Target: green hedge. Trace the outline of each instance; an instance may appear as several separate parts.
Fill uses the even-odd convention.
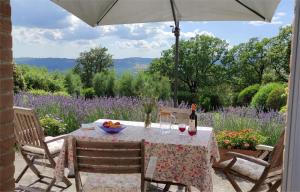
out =
[[[283,87],[278,87],[271,91],[267,99],[266,104],[267,108],[272,109],[278,111],[284,106],[285,106],[287,99],[287,95],[285,93],[285,88]]]
[[[269,96],[272,91],[276,89],[280,89],[283,88],[284,90],[284,85],[279,83],[270,83],[261,87],[257,93],[256,93],[251,102],[251,106],[256,108],[259,109],[268,110],[267,101]]]
[[[251,101],[254,96],[258,91],[260,87],[260,85],[259,84],[255,84],[250,86],[249,86],[242,90],[239,94],[237,100],[238,105],[244,106],[248,106],[251,102]]]

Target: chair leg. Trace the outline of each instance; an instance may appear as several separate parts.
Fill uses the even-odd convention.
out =
[[[276,181],[268,191],[268,192],[272,192],[277,191],[277,189],[281,184],[281,180],[277,180],[279,181]]]
[[[242,192],[242,190],[241,189],[235,181],[234,178],[229,174],[231,173],[229,173],[225,170],[223,170],[223,172],[229,181],[232,185],[236,192]]]
[[[69,181],[71,180],[69,180],[64,176],[62,179],[63,182],[65,183],[66,187],[67,188],[73,184]]]
[[[191,186],[185,186],[185,191],[187,192],[191,192]]]
[[[27,165],[33,172],[37,177],[41,179],[42,178],[44,177],[42,176],[41,175],[41,174],[39,170],[35,167],[33,163],[35,159],[35,157],[28,158],[27,155],[26,155],[21,152],[21,154],[23,157],[23,158],[27,164]]]
[[[171,186],[170,184],[166,184],[163,190],[163,192],[165,192],[169,191],[169,190]]]
[[[53,178],[48,186],[47,185],[46,192],[50,192],[51,190],[51,189],[55,183],[56,180],[57,179]]]
[[[18,183],[28,169],[29,167],[27,164],[25,167],[19,175],[15,181],[15,183]]]

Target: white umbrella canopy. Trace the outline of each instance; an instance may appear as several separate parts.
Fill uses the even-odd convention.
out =
[[[51,0],[91,26],[141,23],[154,22],[175,21],[175,26],[173,32],[176,38],[175,49],[175,62],[174,75],[175,79],[174,84],[174,106],[177,107],[178,72],[179,56],[179,38],[180,32],[179,25],[179,21],[263,21],[270,22],[278,5],[281,0]]]
[[[172,8],[172,3],[174,4],[176,20],[179,21],[265,21],[270,22],[275,10],[280,0],[51,0],[54,2],[81,19],[91,26],[139,23],[173,21],[174,19]]]

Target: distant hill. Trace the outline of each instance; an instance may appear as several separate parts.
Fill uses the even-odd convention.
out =
[[[24,64],[47,68],[50,71],[65,71],[69,70],[74,67],[75,63],[75,59],[61,58],[35,58],[24,57],[20,58],[14,58],[14,61],[18,64]],[[152,58],[151,58],[129,57],[131,58],[117,59],[113,59],[114,67],[115,69],[117,74],[121,74],[125,71],[135,72],[139,70],[143,70],[147,68],[153,59],[154,58]]]

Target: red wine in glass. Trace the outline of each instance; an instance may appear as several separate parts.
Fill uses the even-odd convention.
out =
[[[192,136],[196,135],[196,131],[194,130],[188,130],[189,135]]]
[[[180,132],[184,132],[186,129],[186,125],[184,124],[180,124],[178,125],[179,129]]]

